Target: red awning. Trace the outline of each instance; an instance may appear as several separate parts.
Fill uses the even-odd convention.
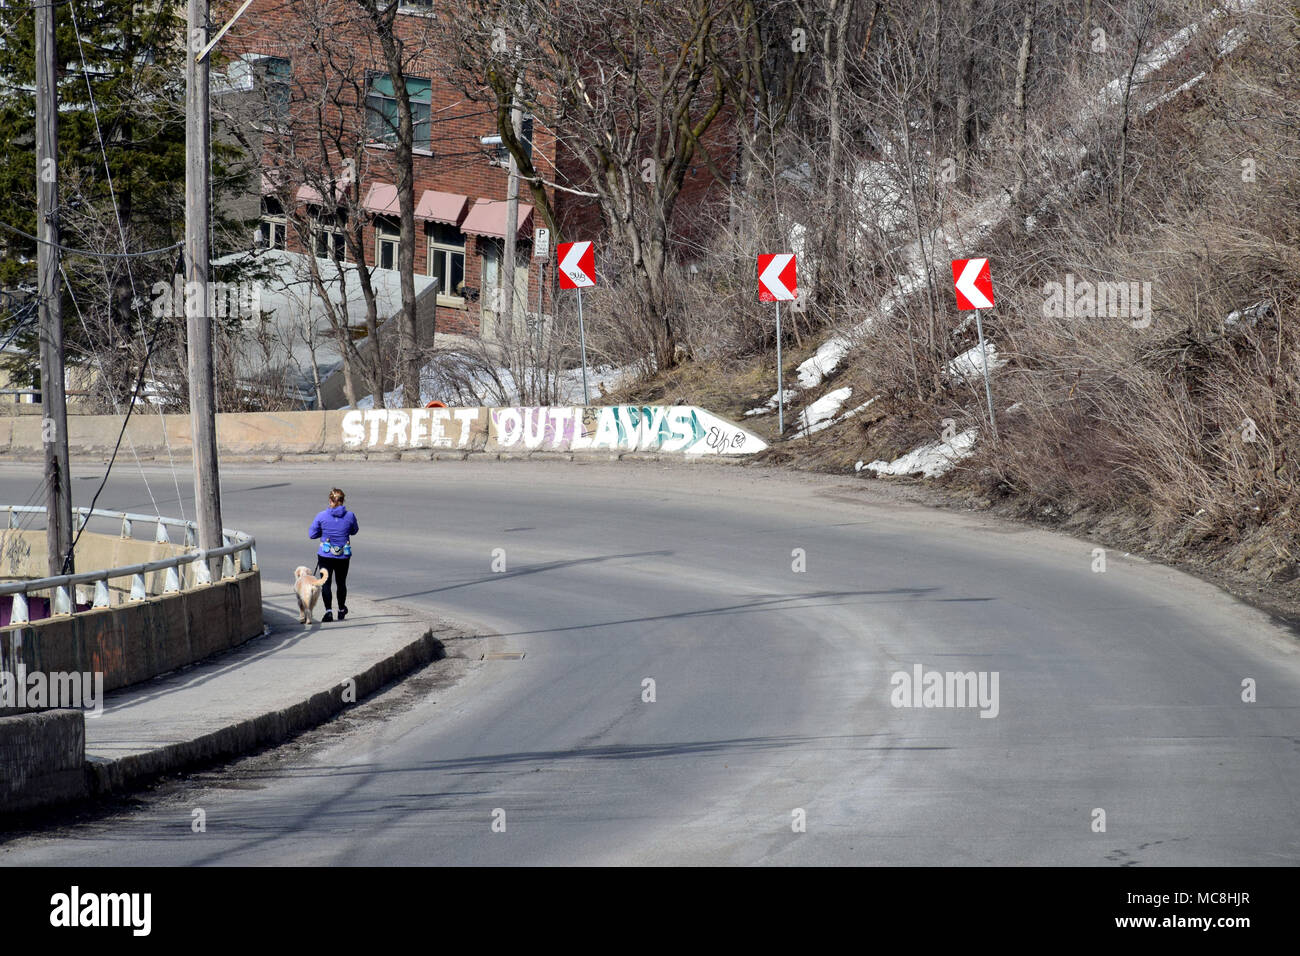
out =
[[[461,226],[462,233],[501,238],[505,238],[506,210],[506,200],[477,199]],[[520,232],[525,230],[534,207],[521,202],[518,206],[517,227]]]
[[[464,216],[468,201],[467,196],[429,190],[425,190],[422,195],[415,210],[415,218],[454,225],[459,225]]]
[[[279,194],[288,183],[289,178],[287,169],[275,167],[261,171],[261,190],[263,196]]]
[[[305,184],[300,186],[297,192],[296,197],[299,202],[317,205],[325,205],[321,195],[314,187]],[[347,187],[346,183],[335,183],[335,191],[336,201],[345,194]]]
[[[416,219],[433,221],[458,225],[463,217],[468,201],[467,196],[430,190],[426,190],[422,194],[414,212]],[[396,186],[384,183],[372,183],[362,205],[369,211],[381,215],[400,216],[400,206]]]
[[[396,216],[400,214],[400,210],[396,185],[382,183],[372,183],[363,202],[364,209],[378,214]]]

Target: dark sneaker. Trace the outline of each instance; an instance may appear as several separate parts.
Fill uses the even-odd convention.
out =
[[[333,622],[334,619],[332,611],[326,611],[322,619],[322,623],[326,623]]]
[[[338,615],[338,620],[341,621],[345,620],[348,613],[348,608],[340,608]]]

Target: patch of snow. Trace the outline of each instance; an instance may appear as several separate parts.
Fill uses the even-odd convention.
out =
[[[926,477],[937,477],[946,473],[959,461],[971,455],[975,444],[978,428],[972,427],[948,440],[944,440],[924,445],[891,462],[877,460],[862,466],[881,475],[903,476],[920,472]]]
[[[621,366],[602,365],[588,367],[588,389],[594,405],[601,402],[601,385],[607,391],[611,391],[637,376],[639,372],[638,366],[634,365]],[[581,404],[583,399],[582,384],[582,368],[578,367],[560,372],[560,404]]]
[[[860,163],[855,172],[856,219],[862,226],[871,225],[883,232],[891,232],[907,221],[909,210],[904,191],[896,179],[896,165],[892,162],[867,160]]]
[[[801,435],[805,437],[838,424],[856,415],[878,400],[879,396],[875,396],[869,400],[837,417],[825,420],[801,431]]]
[[[1160,95],[1144,105],[1140,111],[1144,114],[1149,113],[1190,89],[1202,80],[1208,74],[1201,72],[1172,90]]]
[[[799,414],[797,429],[800,433],[807,434],[815,426],[832,419],[852,393],[852,388],[846,386],[829,392],[807,406]]]
[[[805,257],[805,244],[807,229],[802,223],[796,222],[790,226],[788,233],[789,248],[795,254],[798,261],[802,262]]]
[[[812,184],[811,165],[807,161],[784,169],[778,174],[780,178],[800,187],[807,192],[811,192]]]
[[[773,394],[764,404],[748,410],[742,414],[746,417],[768,414],[776,410],[780,400],[777,394]],[[785,389],[783,393],[784,402],[788,404],[792,401],[797,393],[797,389]]]
[[[837,369],[858,335],[870,328],[877,318],[893,312],[899,301],[926,284],[926,247],[933,251],[942,249],[955,258],[969,253],[1010,210],[1010,193],[1004,192],[982,200],[960,215],[949,229],[935,229],[925,239],[925,245],[915,239],[900,251],[909,268],[895,277],[896,293],[882,299],[877,309],[848,332],[832,336],[812,356],[798,367],[798,383],[804,389],[815,387]],[[1201,20],[1189,24],[1142,58],[1132,75],[1132,89],[1141,89],[1143,82],[1174,59],[1202,31],[1226,15],[1243,13],[1256,6],[1259,0],[1229,0]],[[1077,113],[1072,126],[1080,128],[1092,122],[1098,114],[1121,101],[1128,74],[1106,83]],[[1086,156],[1086,148],[1073,145],[1074,137],[1062,134],[1054,151],[1057,157],[1068,160],[1072,154],[1076,164]],[[1071,186],[1085,182],[1090,174],[1085,170],[1055,191],[1058,195],[1046,197],[1035,214],[1035,227],[1039,215],[1045,214],[1051,200],[1065,194]],[[883,190],[887,170],[862,168],[857,181],[872,180]],[[1219,49],[1227,53],[1245,39],[1233,28],[1219,41]],[[811,170],[806,163],[798,168],[799,177],[810,186]],[[1199,78],[1195,78],[1159,100],[1156,105],[1192,86]]]
[[[975,377],[982,377],[984,370],[984,354],[980,345],[978,344],[945,364],[945,372],[949,377],[968,380]],[[987,352],[988,364],[990,372],[995,369],[1006,364],[1006,360],[999,358],[995,344],[987,339],[983,346]]]
[[[1132,72],[1131,89],[1137,89],[1152,74],[1160,70],[1188,45],[1198,32],[1219,17],[1223,11],[1215,10],[1202,21],[1194,22],[1183,28],[1140,60]],[[1122,99],[1124,90],[1130,83],[1127,75],[1116,78],[1108,83],[1097,97],[1098,105],[1119,103]],[[1251,4],[1247,1],[1237,5],[1244,7]]]
[[[802,388],[811,388],[816,386],[835,370],[858,338],[870,328],[878,316],[889,314],[904,299],[925,284],[925,275],[923,269],[895,277],[897,291],[882,298],[877,313],[860,322],[850,330],[827,339],[810,358],[801,363],[796,370],[799,383]]]
[[[508,367],[497,367],[490,373],[483,369],[473,373],[467,372],[476,401],[482,405],[499,406],[516,404],[519,392],[515,378]],[[611,390],[638,373],[636,365],[622,366],[602,365],[588,368],[588,384],[593,404],[599,404],[601,400],[600,385]],[[421,370],[421,386],[420,407],[431,400],[450,401],[449,397],[455,394],[455,388],[443,378],[436,363],[430,363]],[[583,400],[581,367],[562,371],[558,377],[559,405],[581,405]],[[384,395],[386,408],[412,407],[404,403],[402,386],[398,385]],[[365,410],[373,407],[373,396],[366,395],[359,398],[356,407]]]
[[[806,389],[815,387],[838,366],[851,347],[848,339],[843,336],[834,336],[823,343],[813,355],[798,366],[796,373],[800,387]]]
[[[1262,300],[1246,308],[1232,311],[1225,319],[1222,326],[1227,329],[1234,329],[1239,326],[1254,328],[1259,319],[1268,316],[1271,312],[1271,303],[1267,300]]]

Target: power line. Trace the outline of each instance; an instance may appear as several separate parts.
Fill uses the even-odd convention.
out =
[[[102,479],[91,500],[88,515],[93,512],[99,497],[107,482],[114,464],[146,374],[148,363],[158,339],[159,328],[155,328],[153,336],[146,345],[146,353],[140,366],[140,370],[111,456]],[[62,573],[67,575],[72,564],[76,544],[88,523],[88,519],[78,529],[65,556]]]
[[[90,349],[90,354],[98,368],[105,387],[105,391],[113,406],[115,414],[121,414],[120,404],[114,392],[101,357],[92,342],[93,337],[77,300],[73,286],[66,271],[60,263],[60,271],[70,299],[77,314]],[[142,481],[157,515],[161,514],[159,507],[132,440],[127,435],[127,441],[140,473]]]
[[[111,167],[107,154],[96,100],[85,58],[84,45],[74,7],[69,9],[76,37],[79,57],[91,107],[115,218],[124,254],[127,254],[127,238],[116,194]],[[170,443],[165,426],[163,436],[182,520],[185,519],[184,508]],[[139,295],[135,282],[135,277],[128,260],[126,271],[131,288],[134,306],[142,337],[144,333],[144,321],[139,306]],[[147,350],[141,370],[142,378],[152,352],[152,345],[146,342]],[[183,242],[170,247],[167,251],[183,246]],[[163,411],[159,406],[159,417],[163,420]],[[155,342],[158,333],[155,329]],[[191,417],[195,411],[191,408]],[[118,444],[122,440],[119,434]]]
[[[77,249],[43,239],[33,235],[4,222],[0,222],[0,227],[34,242],[51,246],[62,252],[72,255],[103,259],[126,259],[146,257],[160,255],[174,250],[183,246],[183,242],[178,242],[168,246],[140,252],[108,253]]]
[[[0,352],[4,352],[22,330],[37,314],[36,304],[33,302],[23,306],[27,314],[20,316],[9,337],[0,348]]]

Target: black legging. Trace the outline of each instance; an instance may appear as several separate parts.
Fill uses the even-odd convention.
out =
[[[340,610],[347,610],[346,598],[347,594],[346,581],[350,558],[318,557],[320,568],[329,572],[328,578],[322,586],[322,596],[326,610],[330,610],[332,606],[332,587],[337,586]]]

